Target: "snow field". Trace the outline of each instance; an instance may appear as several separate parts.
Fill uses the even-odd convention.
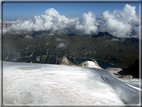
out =
[[[20,63],[10,62],[4,62],[3,65],[4,65],[3,70],[3,93],[4,105],[124,105],[125,103],[130,104],[137,104],[139,103],[138,98],[139,98],[138,91],[128,86],[119,80],[114,77],[107,71],[99,69],[83,67],[78,67],[61,65],[39,64]]]

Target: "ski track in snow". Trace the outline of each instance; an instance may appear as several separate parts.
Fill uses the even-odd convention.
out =
[[[116,105],[135,104],[139,104],[139,90],[138,90],[127,85],[113,76],[107,71],[102,69],[82,67],[72,66],[61,65],[43,64],[22,63],[10,62],[3,62],[3,104],[6,105]]]

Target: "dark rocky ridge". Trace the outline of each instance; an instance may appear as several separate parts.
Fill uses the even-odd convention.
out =
[[[75,64],[79,64],[75,61],[75,58],[84,58],[97,59],[104,60],[110,63],[123,67],[127,67],[131,65],[137,60],[139,59],[139,46],[138,39],[134,38],[129,38],[122,41],[121,40],[120,38],[117,38],[106,32],[102,33],[102,32],[98,33],[98,35],[90,36],[88,36],[84,38],[79,37],[77,34],[68,34],[70,35],[64,34],[66,35],[49,36],[47,32],[42,33],[37,36],[36,34],[34,37],[34,31],[32,34],[30,31],[29,35],[32,35],[33,37],[32,39],[28,39],[24,37],[29,33],[21,34],[5,34],[3,37],[3,60],[6,61],[30,62],[37,63],[42,63],[57,64],[62,61],[58,60],[64,56],[66,56],[69,61]],[[114,38],[118,39],[118,41],[110,41]]]

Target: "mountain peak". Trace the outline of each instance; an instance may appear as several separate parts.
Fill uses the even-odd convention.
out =
[[[92,36],[93,38],[104,39],[109,39],[109,40],[115,37],[112,36],[112,35],[107,32],[100,32],[96,35]]]

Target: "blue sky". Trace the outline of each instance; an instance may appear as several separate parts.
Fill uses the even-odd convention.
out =
[[[50,9],[48,8],[53,8],[59,12],[59,14],[64,15],[67,17],[79,17],[84,13],[89,12],[87,11],[92,11],[97,16],[101,16],[104,11],[108,10],[112,12],[114,10],[122,10],[122,8],[126,5],[124,4],[129,4],[133,6],[133,5],[136,6],[136,11],[138,16],[139,14],[139,3],[3,3],[3,18],[10,19],[10,18],[12,19],[16,18],[15,19],[21,18],[32,17],[32,16],[44,14],[45,10]]]

